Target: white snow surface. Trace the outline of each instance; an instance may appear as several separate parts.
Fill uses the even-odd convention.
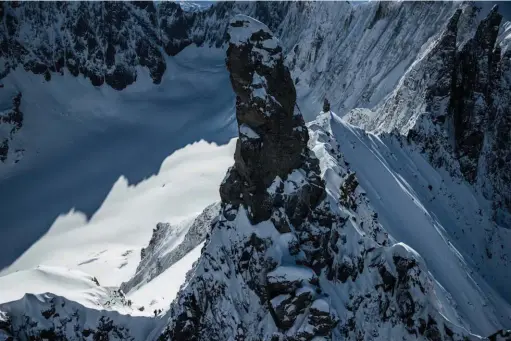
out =
[[[2,81],[5,87],[0,94],[2,102],[18,90],[23,90],[26,124],[17,139],[27,147],[25,161],[13,167],[0,167],[0,191],[11,193],[10,202],[0,207],[6,228],[1,233],[11,236],[6,245],[20,238],[14,231],[31,226],[41,218],[54,220],[44,212],[49,210],[56,214],[68,211],[78,196],[88,212],[83,214],[80,206],[58,217],[48,231],[39,229],[41,238],[0,274],[0,303],[11,302],[1,307],[34,306],[32,293],[38,301],[47,300],[46,291],[76,302],[87,308],[116,310],[124,314],[152,315],[154,309],[166,310],[185,280],[185,274],[200,256],[201,244],[158,276],[127,295],[135,304],[128,308],[121,302],[107,304],[116,288],[134,274],[142,247],[146,246],[156,223],[162,221],[177,224],[193,219],[206,206],[218,200],[218,187],[232,161],[235,139],[224,145],[202,141],[190,144],[203,138],[225,144],[233,134],[233,98],[224,64],[224,50],[189,47],[175,58],[167,58],[167,70],[161,85],[152,85],[146,70],[140,68],[137,82],[120,93],[105,86],[94,88],[83,77],[56,76],[47,84],[41,75],[27,74],[19,68]],[[403,148],[391,138],[369,134],[345,122],[334,113],[322,113],[309,127],[319,127],[332,135],[361,185],[359,192],[366,194],[393,244],[386,257],[402,254],[412,257],[428,268],[432,277],[439,311],[455,325],[481,335],[489,335],[499,328],[511,328],[511,273],[506,249],[490,262],[481,256],[489,245],[486,236],[489,218],[478,214],[481,203],[467,186],[454,181],[443,171],[433,169],[419,153]],[[301,42],[301,49],[285,56],[292,65],[293,77],[299,77],[298,93],[306,108],[316,107],[325,92],[335,98],[334,106],[344,110],[361,105],[373,107],[395,86],[406,69],[444,21],[455,5],[443,4],[437,16],[429,16],[420,21],[416,30],[402,30],[393,41],[409,43],[401,56],[388,57],[395,50],[383,45],[395,28],[388,18],[377,20],[372,28],[367,27],[377,7],[371,4],[362,4],[343,13],[329,11],[330,5],[305,5],[321,10],[312,24],[295,34],[298,12],[290,13],[281,28],[289,49]],[[332,198],[337,198],[341,179],[337,173],[339,162],[326,151],[326,142],[311,132],[311,144],[320,162],[322,174]],[[171,153],[154,175],[144,179],[136,178],[148,168],[132,177],[117,171],[142,167],[151,153],[158,162]],[[331,22],[342,23],[352,28],[345,40],[332,33],[313,55],[315,41],[332,28]],[[94,188],[98,179],[114,180],[107,184],[112,187],[100,207],[96,210],[87,196],[99,197]],[[386,10],[409,23],[427,9],[420,8],[411,15],[389,4]],[[297,278],[305,275],[301,268],[282,266],[277,269],[283,277]],[[274,228],[264,223],[250,229],[264,236],[277,237]],[[346,79],[345,83],[334,82],[325,75],[336,58],[340,60],[335,80]],[[315,301],[317,308],[331,306],[342,312],[344,297],[333,297],[333,304]],[[492,231],[494,240],[510,245],[511,232]],[[302,174],[292,173],[284,183],[289,186],[299,181]],[[245,42],[250,30],[238,30],[237,42]],[[351,59],[343,61],[335,51],[346,49]],[[509,26],[505,26],[501,42],[507,44]],[[256,133],[240,127],[240,133],[249,137]],[[332,51],[326,50],[334,38],[339,42]],[[250,226],[242,213],[237,224]],[[369,117],[374,112],[364,109],[356,113]],[[303,64],[308,57],[313,57],[314,67]],[[37,134],[41,124],[49,129],[43,134]],[[112,158],[118,161],[115,169],[111,166]],[[350,19],[367,16],[367,21]],[[357,212],[363,222],[365,213]],[[307,109],[308,118],[315,116]],[[282,244],[289,242],[282,235]],[[146,306],[143,312],[134,309]],[[178,244],[182,239],[168,242]]]
[[[251,128],[246,124],[242,124],[239,128],[239,132],[241,136],[242,135],[250,139],[257,139],[261,137]]]
[[[0,192],[9,194],[9,201],[0,206],[2,241],[11,247],[0,250],[0,270],[12,263],[48,231],[64,225],[83,226],[89,218],[92,225],[106,214],[104,207],[100,210],[103,201],[119,200],[111,197],[133,192],[133,186],[160,172],[162,161],[173,152],[195,142],[204,141],[225,145],[236,133],[234,110],[234,99],[225,65],[225,50],[190,46],[177,56],[167,58],[167,70],[160,85],[153,84],[147,70],[141,67],[137,82],[120,92],[105,85],[94,88],[86,78],[55,74],[50,82],[44,81],[44,76],[27,73],[20,67],[3,79],[4,88],[0,89],[0,103],[11,103],[12,95],[18,91],[23,93],[21,110],[24,114],[24,127],[16,134],[14,142],[21,144],[25,149],[25,156],[18,164],[0,164]],[[210,154],[206,152],[200,157],[205,166],[178,165],[189,158],[178,153],[175,160],[165,164],[163,172],[173,167],[177,173],[167,173],[171,177],[181,174],[185,177],[179,180],[173,179],[171,186],[175,187],[177,182],[184,185],[190,178],[190,188],[200,188],[203,179],[208,182],[208,168],[216,170],[207,163]],[[168,215],[176,214],[175,220],[187,215],[186,202],[181,201],[174,206],[161,201],[160,206],[169,205]],[[199,211],[215,200],[207,196],[198,196],[194,210]],[[114,243],[109,251],[119,267],[124,261],[119,254],[128,250],[117,250]],[[133,201],[133,214],[143,220],[138,208]],[[206,143],[190,148],[198,153]],[[115,228],[109,228],[111,237],[115,239]],[[131,226],[135,228],[140,221],[136,217]],[[94,258],[95,254],[92,250],[89,257],[81,261]],[[162,218],[152,215],[151,222]],[[115,208],[111,207],[109,214],[113,217]],[[223,176],[223,167],[216,176]],[[161,189],[171,193],[171,187]],[[144,239],[136,243],[142,246]],[[148,231],[154,226],[146,225]]]
[[[221,147],[202,141],[188,146],[174,153],[164,161],[158,174],[134,186],[129,185],[124,177],[119,178],[100,208],[88,221],[82,212],[73,211],[59,217],[47,233],[2,274],[5,275],[20,270],[33,268],[42,265],[60,266],[79,269],[96,277],[102,285],[117,286],[132,276],[138,263],[141,248],[147,244],[151,235],[152,228],[160,221],[175,223],[195,217],[207,205],[219,199],[218,188],[227,167],[232,164],[235,140]]]
[[[273,49],[278,46],[278,40],[272,33],[267,26],[256,19],[242,14],[238,14],[233,17],[230,23],[228,32],[230,36],[230,43],[235,44],[246,44],[250,42],[253,34],[257,32],[262,31],[267,33],[272,34],[272,37],[263,41],[263,47]],[[239,27],[232,24],[236,25],[241,22],[242,26]]]
[[[511,326],[511,306],[506,298],[510,273],[507,261],[500,260],[484,261],[482,255],[486,241],[482,227],[489,218],[478,216],[479,207],[472,190],[464,183],[455,183],[446,172],[436,170],[417,152],[405,150],[393,139],[370,134],[345,122],[334,113],[327,113],[322,119],[330,122],[333,135],[341,147],[341,151],[360,182],[378,216],[379,221],[399,247],[395,252],[413,252],[421,257],[435,280],[436,292],[446,314],[453,323],[459,323],[479,335],[489,335],[497,329]],[[504,241],[509,238],[504,231],[495,231],[502,234],[496,239]],[[452,316],[453,308],[460,317]]]
[[[54,293],[64,296],[69,299],[80,303],[89,308],[96,308],[101,305],[101,300],[104,300],[108,293],[106,289],[95,284],[92,276],[80,271],[57,267],[43,266],[39,266],[33,269],[17,271],[9,276],[0,277],[0,303],[15,301],[20,299],[27,294],[36,294]]]
[[[344,159],[356,173],[361,187],[357,193],[367,195],[383,226],[389,233],[393,245],[381,256],[390,259],[396,255],[415,259],[422,269],[429,268],[433,288],[427,301],[436,304],[435,308],[454,325],[480,335],[487,335],[510,324],[511,307],[494,288],[495,283],[482,277],[465,239],[457,239],[455,232],[460,225],[450,225],[464,213],[455,211],[464,205],[452,207],[450,203],[458,201],[465,204],[470,201],[469,189],[459,184],[449,183],[446,175],[431,168],[420,155],[402,149],[398,144],[367,133],[346,123],[334,113],[323,113],[309,125],[313,149],[320,161],[322,175],[332,198],[337,196],[339,185],[338,168],[343,160],[336,159],[327,150],[336,147],[330,143],[337,141]],[[24,284],[2,296],[3,302],[18,300],[24,291],[39,294],[50,291],[88,307],[105,309],[104,303],[113,293],[103,286],[119,284],[119,280],[128,278],[131,273],[115,269],[117,259],[113,256],[115,250],[134,250],[136,254],[147,242],[151,228],[145,230],[146,236],[131,235],[136,229],[123,230],[127,225],[116,223],[108,213],[130,220],[133,209],[129,198],[145,197],[147,203],[160,202],[152,197],[163,199],[159,209],[166,214],[179,202],[194,203],[200,195],[187,196],[177,187],[169,187],[174,199],[160,197],[166,190],[163,185],[165,172],[161,171],[158,175],[132,188],[128,189],[125,185],[113,190],[105,202],[104,213],[98,215],[105,224],[89,224],[74,229],[64,225],[53,229],[40,241],[41,247],[47,243],[57,257],[50,260],[61,268],[50,267],[14,272],[0,278],[0,288],[7,288],[15,282],[25,283],[18,278],[32,280],[35,288]],[[134,303],[130,308],[121,302],[105,308],[135,315],[153,316],[153,311],[165,311],[185,279],[185,274],[200,255],[202,244],[151,281],[126,296]],[[216,181],[202,182],[201,191],[214,193],[203,201],[214,202],[217,198],[217,188],[227,167],[232,164],[234,140],[228,145],[219,147],[202,142],[187,147],[175,153],[164,162],[162,170],[173,164],[180,169],[201,171],[216,166]],[[97,256],[99,260],[77,265],[78,256],[71,256],[71,247],[76,254],[89,255],[80,251],[78,243],[69,245],[69,250],[61,243],[51,243],[52,239],[67,234],[71,236],[67,241],[75,239],[85,243],[83,250],[94,248],[94,243],[108,236],[111,228],[120,245],[132,243]],[[351,282],[330,287],[322,279],[325,290],[331,294],[328,302],[316,300],[312,305],[319,310],[334,310],[342,316],[346,313],[344,303],[348,298],[341,296],[353,289]],[[252,227],[244,214],[239,214],[235,223],[250,233],[255,232],[262,238],[282,239],[282,246],[274,250],[286,258],[286,245],[289,241],[286,234],[280,236],[267,221]],[[315,275],[308,269],[282,264],[268,277],[283,280],[308,280]],[[360,222],[366,222],[363,204],[356,213],[360,225],[355,225],[345,230],[350,241],[365,233]],[[99,238],[87,239],[85,231],[94,227]],[[190,216],[196,215],[205,205],[198,202],[190,212]],[[35,264],[47,253],[47,249],[28,260]],[[349,256],[359,245],[346,245],[345,253]],[[173,216],[180,212],[180,219],[187,214],[183,206],[178,206]],[[184,174],[179,175],[170,167],[169,174],[174,179],[183,179]],[[325,141],[319,130],[329,132],[332,142]],[[197,167],[207,156],[211,167]],[[431,200],[433,193],[426,187],[432,185],[438,201]],[[90,276],[97,276],[101,286],[96,286]],[[286,182],[298,180],[291,173]],[[364,282],[365,291],[375,284]],[[84,272],[67,270],[64,266],[76,268]],[[137,256],[133,256],[133,263],[126,266],[136,266]],[[159,220],[173,220],[169,214]],[[3,307],[16,307],[17,301]],[[154,227],[155,220],[144,225]],[[178,181],[190,186],[188,181]],[[226,239],[221,242],[225,244],[230,242]],[[111,239],[108,244],[116,245]],[[145,311],[138,311],[144,305]]]
[[[186,274],[191,269],[193,264],[199,257],[204,243],[201,243],[176,263],[164,271],[164,272],[148,283],[128,294],[127,297],[138,304],[146,307],[151,312],[157,309],[166,312],[169,308],[171,303],[174,299],[181,286],[185,283]]]

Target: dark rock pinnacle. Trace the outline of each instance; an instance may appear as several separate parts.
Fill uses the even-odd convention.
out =
[[[302,116],[295,111],[296,103],[296,91],[289,71],[285,65],[282,50],[277,40],[265,25],[251,18],[243,16],[237,16],[231,21],[228,32],[230,39],[226,62],[233,89],[236,94],[236,114],[240,137],[237,143],[235,154],[235,164],[229,171],[220,189],[222,201],[237,205],[243,203],[247,208],[252,223],[257,223],[270,218],[274,199],[267,190],[277,176],[284,180],[294,169],[305,168],[311,162],[307,147],[308,135]],[[306,204],[317,202],[324,189],[320,184],[320,190],[314,190],[312,182],[309,187],[311,196]],[[320,182],[319,176],[316,182]]]

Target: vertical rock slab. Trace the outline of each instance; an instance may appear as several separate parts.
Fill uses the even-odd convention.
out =
[[[302,168],[309,154],[307,149],[308,135],[302,115],[295,113],[296,103],[296,91],[289,71],[284,64],[284,56],[277,40],[265,25],[249,17],[238,15],[231,22],[228,30],[229,40],[226,63],[230,74],[231,83],[236,96],[236,115],[240,137],[237,143],[235,154],[235,162],[220,190],[222,201],[237,204],[243,203],[248,209],[251,222],[255,224],[270,218],[273,200],[267,190],[276,177],[285,178],[295,169]]]

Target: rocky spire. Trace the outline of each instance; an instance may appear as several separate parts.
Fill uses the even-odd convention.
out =
[[[187,289],[182,291],[171,312],[173,317],[161,338],[173,340],[225,340],[233,338],[239,340],[270,339],[262,337],[272,331],[272,340],[297,339],[310,341],[315,337],[329,337],[339,321],[320,285],[319,277],[323,269],[332,263],[327,246],[336,218],[329,208],[324,183],[320,176],[319,161],[307,147],[308,132],[301,115],[295,111],[296,94],[293,82],[283,60],[282,50],[273,34],[265,25],[250,17],[238,15],[229,24],[229,44],[226,63],[236,97],[236,115],[239,131],[234,164],[229,170],[219,189],[222,201],[219,217],[212,226],[211,234]],[[232,311],[240,311],[239,322],[231,323]],[[259,326],[264,319],[264,327]]]
[[[308,135],[303,118],[299,113],[295,113],[296,101],[296,91],[289,71],[285,65],[282,50],[277,40],[265,25],[251,18],[239,15],[231,22],[228,32],[230,40],[226,61],[233,89],[236,94],[236,115],[240,137],[237,143],[235,154],[235,164],[230,170],[220,189],[222,201],[238,205],[242,202],[248,209],[253,224],[270,218],[272,203],[272,199],[267,190],[276,177],[285,178],[294,169],[301,168],[306,162],[309,153],[307,149]],[[310,204],[319,199],[322,189],[316,190],[311,186]]]

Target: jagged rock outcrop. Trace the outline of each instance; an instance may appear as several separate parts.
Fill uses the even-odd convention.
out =
[[[296,110],[296,94],[290,74],[284,63],[282,49],[277,43],[277,39],[269,34],[262,24],[257,31],[251,32],[244,21],[231,22],[230,43],[227,53],[227,67],[231,76],[231,82],[236,95],[236,114],[240,137],[237,143],[235,155],[235,164],[230,170],[220,189],[222,201],[237,205],[243,203],[248,210],[251,223],[256,224],[270,218],[276,200],[286,201],[281,182],[276,184],[276,189],[282,195],[271,195],[267,190],[276,178],[284,179],[294,170],[306,164],[305,177],[314,174],[314,165],[317,169],[317,161],[310,158],[307,148],[308,135],[303,118]],[[308,208],[315,207],[323,194],[321,190],[316,190],[321,187],[319,176],[314,176],[309,185],[301,188],[303,196],[308,201],[291,203],[285,206],[287,214],[294,224],[304,217]]]
[[[13,337],[11,333],[12,329],[12,325],[10,317],[4,312],[0,310],[0,341],[14,341]]]
[[[131,290],[139,287],[151,281],[185,256],[204,241],[208,233],[210,233],[210,228],[213,221],[218,215],[220,203],[214,203],[205,208],[201,214],[191,221],[182,223],[177,226],[172,225],[168,223],[158,223],[150,239],[148,246],[141,250],[141,259],[134,275],[130,280],[121,284],[120,288],[127,293]],[[177,246],[174,241],[184,235],[182,240]]]
[[[327,98],[324,99],[323,108],[323,112],[329,112],[330,110],[330,103]]]
[[[453,176],[463,178],[492,203],[491,214],[498,226],[511,227],[511,190],[508,172],[510,152],[509,141],[510,116],[508,111],[511,104],[508,94],[510,89],[509,76],[509,52],[501,53],[501,48],[496,43],[502,17],[495,6],[479,24],[474,35],[460,47],[459,26],[461,10],[455,12],[439,38],[407,72],[392,95],[373,112],[353,111],[349,116],[348,121],[374,131],[397,132],[418,145],[436,167],[447,169]]]
[[[192,43],[200,44],[204,41],[208,25],[197,32],[193,33],[192,28],[196,22],[202,21],[203,12],[191,13],[183,11],[178,4],[171,2],[162,2],[156,7],[154,3],[134,1],[135,2],[92,2],[88,3],[66,2],[27,3],[3,2],[0,6],[5,29],[0,29],[0,58],[3,62],[0,78],[4,77],[15,68],[21,65],[26,71],[44,75],[46,81],[50,81],[53,73],[62,73],[67,71],[75,76],[82,75],[90,79],[92,85],[99,86],[104,83],[120,91],[137,80],[137,66],[147,67],[154,82],[159,84],[166,69],[165,57],[162,50],[168,55],[173,56]],[[222,36],[223,30],[214,31],[206,37],[211,41]],[[208,15],[214,15],[218,12],[214,8]]]
[[[138,81],[145,82],[146,72],[139,73],[146,68],[153,82],[157,84],[161,82],[171,58],[190,46],[227,48],[226,31],[229,20],[236,13],[246,14],[267,24],[282,40],[282,48],[293,79],[298,85],[300,106],[307,120],[311,120],[316,112],[315,102],[329,96],[332,109],[338,112],[361,106],[374,106],[384,98],[397,84],[399,74],[414,62],[422,48],[428,46],[455,8],[474,6],[452,2],[434,2],[368,3],[357,6],[344,2],[218,2],[203,11],[187,12],[174,2],[86,2],[4,2],[0,4],[1,18],[4,25],[0,25],[0,78],[8,82],[16,78],[12,71],[36,73],[47,82],[65,80],[62,74],[86,77],[93,85],[111,87],[120,91]],[[9,144],[9,149],[17,154],[13,161],[19,160],[24,149],[33,154],[35,147],[31,139],[25,139],[18,145]],[[469,31],[474,17],[469,13],[460,18],[458,28],[461,32]],[[0,150],[5,151],[8,145],[0,140]]]
[[[169,29],[154,46],[163,47],[170,56],[188,45],[216,41],[220,45],[229,38],[227,66],[237,98],[236,110],[239,132],[234,165],[227,173],[220,190],[222,201],[219,215],[198,227],[196,237],[202,238],[205,225],[211,228],[200,259],[193,268],[166,317],[166,327],[150,335],[160,334],[160,340],[269,340],[276,341],[358,339],[474,340],[479,338],[455,322],[462,321],[453,307],[451,322],[442,314],[433,279],[421,257],[406,245],[393,242],[380,224],[355,174],[344,161],[329,126],[330,106],[325,106],[321,117],[306,128],[296,104],[296,92],[291,75],[283,60],[284,50],[267,27],[251,18],[239,16],[232,21],[225,37],[222,23],[212,23],[206,15],[191,16],[179,14],[162,26]],[[440,125],[451,94],[450,72],[457,59],[457,34],[460,12],[452,17],[438,44],[424,51],[426,85],[433,85],[425,89],[406,78],[409,93],[401,86],[394,111],[412,94],[428,101],[418,101],[418,107],[439,109],[434,116]],[[21,339],[91,337],[99,339],[130,339],[130,331],[116,329],[103,317],[85,328],[79,323],[70,323],[63,327],[51,304],[44,311],[53,325],[42,330],[32,322],[24,324],[24,317],[20,310],[12,312]],[[399,25],[414,18],[391,4],[378,4],[369,26],[351,17],[359,14],[347,11],[346,26],[354,25],[368,32],[389,31],[396,44],[402,44]],[[150,68],[154,81],[158,83],[158,64],[145,40],[133,64],[108,80],[103,72],[89,74],[88,67],[78,71],[101,83],[101,76],[113,87],[123,87],[131,81],[137,62]],[[151,278],[161,271],[158,251],[171,227],[163,224],[157,228],[137,270],[143,278]],[[315,49],[297,48],[292,54],[297,64],[321,61],[325,47],[325,31],[318,30],[314,43]],[[376,48],[380,55],[392,54],[394,48],[385,48],[371,35],[359,52]],[[281,12],[265,13],[266,5],[254,5],[268,19],[272,26],[278,26]],[[390,63],[374,63],[380,77],[402,61],[397,58]],[[151,4],[126,4],[136,14],[148,12],[151,21]],[[190,23],[202,21],[204,25],[218,25],[216,30],[194,31]],[[234,5],[215,6],[218,16],[229,16]],[[373,101],[369,95],[378,85],[364,87],[363,101]],[[290,8],[309,9],[316,5],[293,3]],[[430,4],[420,4],[410,7],[421,14]],[[433,143],[437,132],[433,127],[427,135]],[[442,12],[435,18],[444,16],[450,5],[441,5]],[[180,13],[175,5],[169,5],[169,11]],[[430,26],[432,16],[420,24]],[[63,310],[62,316],[74,316],[72,312]],[[349,102],[354,103],[358,94],[354,93]],[[391,19],[397,21],[386,30]],[[503,131],[499,138],[507,141]],[[410,53],[405,48],[399,53]],[[372,76],[368,71],[363,78]]]
[[[277,13],[283,16],[287,7],[262,4],[245,4],[221,3],[204,10],[191,12],[183,10],[179,4],[172,2],[153,3],[140,1],[122,2],[111,2],[101,1],[86,3],[66,2],[19,3],[14,1],[0,3],[0,17],[5,24],[0,29],[0,58],[2,62],[0,70],[0,80],[19,66],[30,72],[44,75],[45,81],[51,81],[53,74],[68,72],[75,76],[82,75],[90,80],[94,86],[100,86],[105,83],[118,91],[137,81],[137,66],[147,67],[154,83],[159,85],[167,66],[165,54],[173,57],[191,44],[221,47],[226,41],[225,32],[230,16],[239,11],[247,11],[276,24],[280,22],[281,17],[272,18]]]
[[[168,323],[159,340],[289,340],[379,339],[391,335],[422,340],[457,340],[478,338],[446,320],[439,312],[432,278],[420,256],[404,244],[391,244],[355,175],[344,161],[330,127],[330,112],[324,113],[308,127],[311,140],[300,131],[307,128],[294,110],[295,98],[294,89],[287,70],[282,64],[281,51],[270,30],[258,21],[244,16],[236,16],[231,22],[227,65],[237,97],[237,116],[240,136],[236,150],[235,163],[229,170],[221,186],[222,206],[200,258],[167,315]],[[272,158],[282,152],[278,148],[289,151],[289,157],[278,166]],[[323,178],[329,179],[327,188]],[[322,154],[321,161],[314,156]]]
[[[511,330],[500,330],[495,333],[491,335],[488,337],[489,341],[507,341],[511,340]]]
[[[155,326],[155,321],[147,317],[135,317],[110,311],[92,309],[62,297],[49,294],[38,295],[26,294],[21,300],[0,306],[0,340],[4,341],[23,340],[83,340],[89,338],[93,340],[109,340],[130,341],[141,339],[140,335],[142,335]]]
[[[493,119],[492,104],[493,104],[492,91],[495,85],[500,59],[500,48],[495,45],[502,17],[497,11],[496,5],[484,20],[479,24],[475,36],[466,43],[456,56],[456,67],[452,70],[453,76],[449,112],[453,120],[455,151],[459,160],[461,172],[470,183],[476,182],[479,160],[482,151],[485,132]]]
[[[67,69],[72,75],[84,75],[95,85],[106,84],[116,89],[122,89],[136,81],[138,75],[137,66],[147,67],[154,82],[159,83],[166,68],[165,54],[173,57],[189,45],[221,47],[226,45],[226,29],[230,18],[237,13],[249,15],[265,23],[281,37],[288,64],[295,79],[311,99],[321,100],[325,94],[334,100],[333,109],[348,110],[358,106],[374,106],[394,88],[399,79],[391,74],[397,70],[403,70],[414,61],[422,46],[436,34],[455,8],[468,5],[449,2],[370,3],[356,6],[346,2],[219,2],[202,11],[184,12],[178,4],[171,2],[148,3],[139,1],[114,3],[97,1],[81,4],[74,2],[5,2],[0,5],[4,26],[0,27],[0,58],[4,63],[0,73],[0,79],[19,66],[28,71],[43,75],[48,80]],[[462,18],[459,26],[464,32],[474,18],[470,15]]]
[[[271,324],[275,329],[274,338],[284,337],[285,330],[290,330],[290,339],[310,340],[315,336],[329,337],[338,320],[325,301],[321,301],[321,289],[317,277],[328,258],[323,247],[334,217],[329,213],[326,203],[320,204],[325,195],[323,181],[319,178],[319,162],[307,147],[308,135],[303,119],[295,110],[296,92],[277,40],[266,26],[254,19],[239,15],[231,21],[228,33],[230,39],[226,62],[236,96],[236,114],[240,134],[235,153],[235,165],[229,169],[220,189],[222,204],[221,212],[189,284],[184,288],[171,310],[169,326],[162,335],[163,339],[203,340],[208,338],[226,340],[234,335],[238,338],[252,340],[270,336]],[[226,246],[218,244],[219,239],[230,240]],[[233,310],[239,312],[233,320],[229,316]],[[260,325],[261,320],[268,320],[269,326]],[[306,319],[296,320],[299,314],[305,314]],[[310,228],[315,222],[315,230]]]

